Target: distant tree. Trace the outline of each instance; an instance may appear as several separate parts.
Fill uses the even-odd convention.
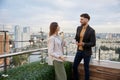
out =
[[[120,60],[120,47],[118,48],[116,48],[115,51],[116,54],[119,54],[118,60]]]
[[[110,50],[116,50],[112,47],[110,47]]]
[[[120,41],[115,41],[115,43],[120,43]]]
[[[100,49],[106,51],[104,50],[108,50],[111,49],[105,46],[100,46]]]

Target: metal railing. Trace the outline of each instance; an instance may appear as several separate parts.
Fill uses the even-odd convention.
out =
[[[17,55],[30,54],[33,52],[44,51],[42,50],[47,50],[47,48],[39,48],[41,49],[37,49],[25,51],[19,52],[8,54],[5,53],[5,54],[0,55],[0,59],[4,58],[4,67],[3,65],[4,69],[4,74],[2,76],[6,77],[7,75],[8,77],[7,72],[7,58],[10,57],[17,56]]]

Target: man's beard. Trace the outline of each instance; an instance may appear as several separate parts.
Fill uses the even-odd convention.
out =
[[[85,26],[87,24],[81,24],[81,26]]]
[[[83,23],[85,24],[81,24],[81,26],[84,26],[88,23]]]

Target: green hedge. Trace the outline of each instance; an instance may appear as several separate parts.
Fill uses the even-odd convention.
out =
[[[72,80],[72,63],[70,62],[66,62],[64,63],[67,76],[67,80]]]
[[[8,70],[7,73],[9,76],[6,78],[0,77],[0,80],[55,80],[54,67],[46,64],[40,64],[40,62],[34,62],[23,66],[11,69]],[[67,74],[68,80],[71,80],[72,69],[71,71],[72,67],[71,69],[72,66],[71,63],[67,62],[65,62],[65,67]]]

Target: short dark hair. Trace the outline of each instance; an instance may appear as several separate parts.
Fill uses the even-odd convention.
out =
[[[89,14],[85,13],[84,13],[79,16],[82,17],[89,19],[87,20],[90,20],[90,18]]]

